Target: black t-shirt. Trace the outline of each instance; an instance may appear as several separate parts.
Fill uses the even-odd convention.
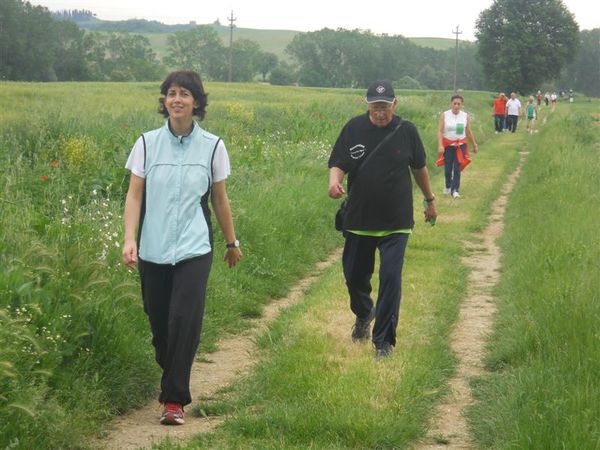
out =
[[[412,228],[414,226],[412,188],[410,169],[422,169],[426,162],[425,150],[416,128],[411,122],[405,120],[393,137],[368,160],[367,165],[357,176],[356,172],[366,157],[388,134],[394,130],[400,121],[400,117],[395,116],[387,127],[379,128],[372,124],[367,113],[350,120],[343,128],[334,146],[327,166],[339,168],[348,174],[348,202],[344,225],[346,230],[380,231]]]

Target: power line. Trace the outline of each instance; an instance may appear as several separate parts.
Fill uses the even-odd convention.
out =
[[[453,29],[452,33],[456,35],[455,57],[454,80],[454,92],[456,92],[457,88],[457,69],[458,49],[458,38],[459,34],[462,34],[462,31],[459,31],[459,25],[457,25],[455,32]]]
[[[233,50],[232,46],[233,38],[233,34],[234,22],[238,19],[234,17],[233,11],[232,9],[230,16],[228,20],[230,23],[230,31],[229,54],[229,68],[228,81],[231,82],[232,80],[233,56]]]

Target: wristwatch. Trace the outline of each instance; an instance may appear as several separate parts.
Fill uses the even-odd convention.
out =
[[[227,243],[226,246],[228,248],[239,248],[240,246],[240,241],[236,239],[231,243]]]
[[[425,198],[425,201],[428,203],[430,203],[434,201],[435,199],[435,195],[431,195],[433,196],[429,199]]]

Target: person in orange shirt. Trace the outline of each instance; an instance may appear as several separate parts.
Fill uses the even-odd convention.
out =
[[[497,99],[494,100],[493,109],[494,120],[495,126],[495,133],[497,134],[503,131],[505,124],[505,115],[506,105],[507,99],[504,93],[500,92],[498,95]]]

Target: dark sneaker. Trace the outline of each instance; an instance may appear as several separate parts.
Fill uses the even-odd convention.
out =
[[[384,342],[381,346],[377,347],[376,348],[376,353],[375,357],[377,360],[381,360],[391,356],[393,349],[393,348],[390,343],[386,342]]]
[[[160,419],[160,423],[164,425],[182,425],[185,423],[184,418],[184,413],[182,405],[178,403],[174,403],[166,402],[164,406],[163,412]]]
[[[375,307],[373,306],[370,312],[368,318],[364,319],[357,318],[353,327],[352,332],[352,341],[355,342],[361,341],[365,341],[369,339],[371,335],[370,329],[370,325],[372,321],[375,317]]]

